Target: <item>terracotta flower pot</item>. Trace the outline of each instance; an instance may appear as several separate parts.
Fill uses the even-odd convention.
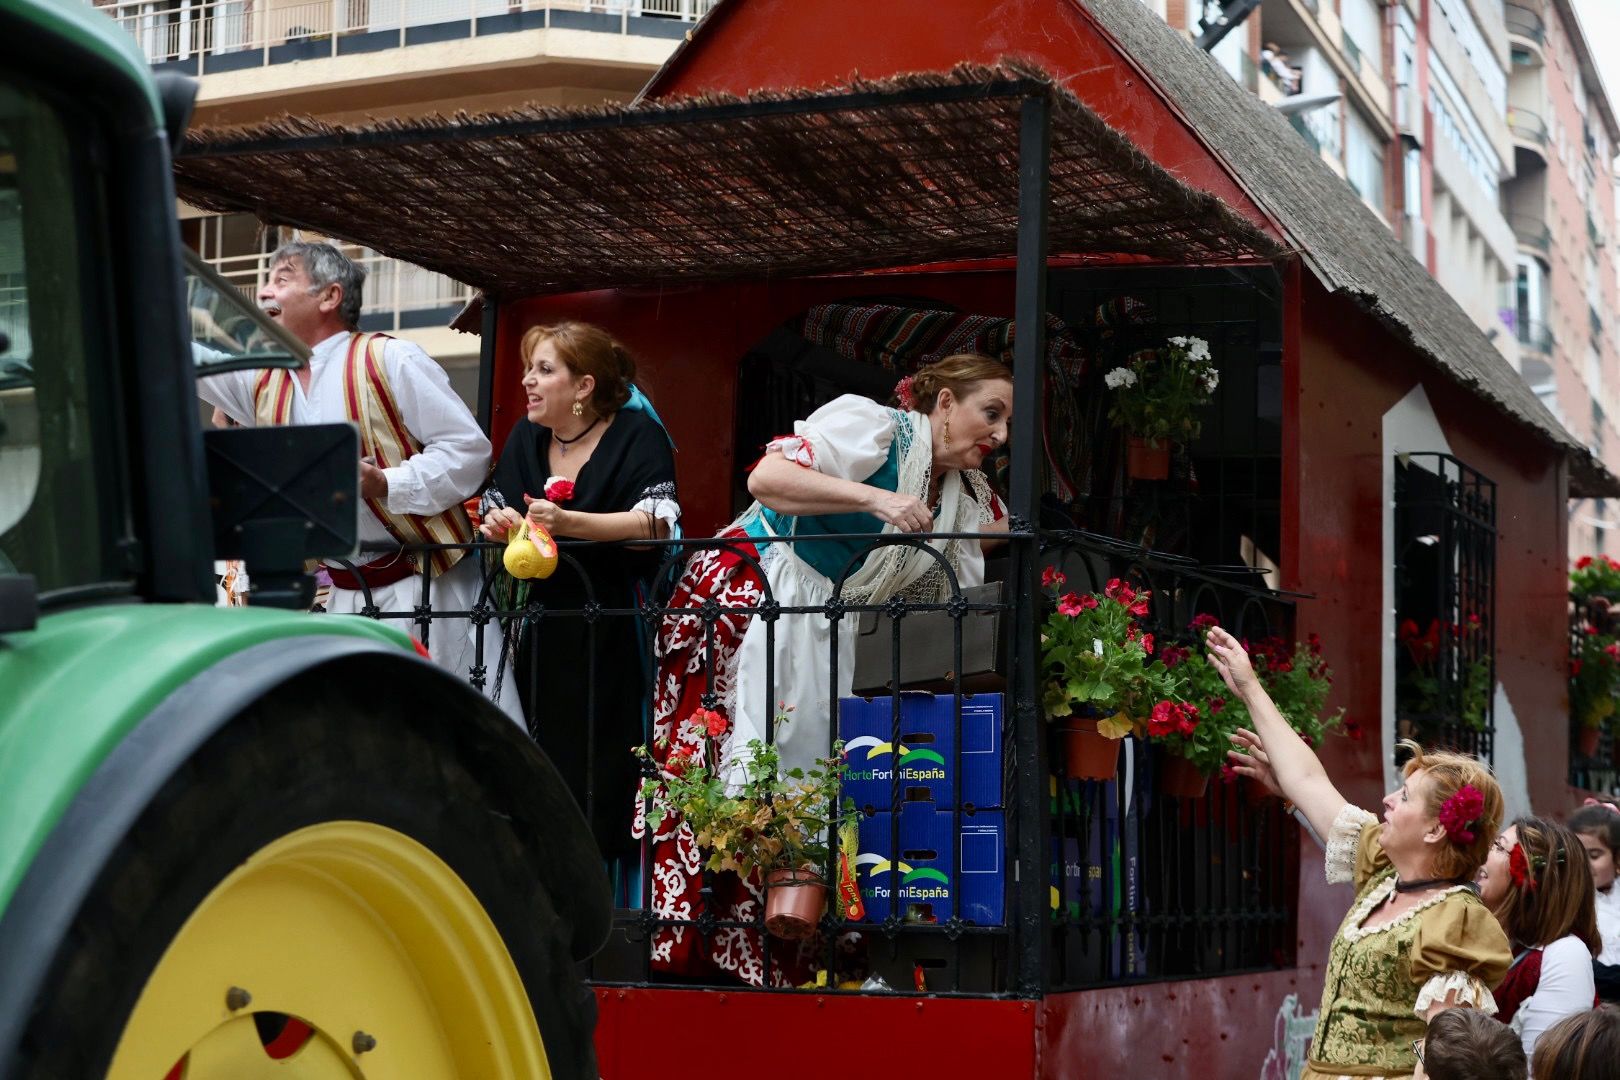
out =
[[[1132,479],[1147,480],[1166,480],[1169,475],[1171,453],[1168,441],[1154,447],[1148,440],[1132,435],[1128,440],[1127,461],[1127,473]]]
[[[1577,745],[1580,754],[1585,757],[1591,757],[1596,753],[1601,735],[1601,729],[1597,727],[1582,726],[1579,731]]]
[[[1190,799],[1202,798],[1206,791],[1209,779],[1208,774],[1201,771],[1185,758],[1175,754],[1165,753],[1159,758],[1158,786],[1161,793],[1177,798]]]
[[[1066,774],[1072,778],[1106,780],[1116,777],[1121,740],[1111,739],[1098,732],[1098,720],[1094,718],[1071,717],[1063,721],[1060,727],[1067,765]]]
[[[816,931],[826,904],[826,885],[822,877],[812,871],[792,868],[777,868],[768,874],[766,880],[767,890],[765,926],[769,934],[787,940],[801,940],[809,937]]]

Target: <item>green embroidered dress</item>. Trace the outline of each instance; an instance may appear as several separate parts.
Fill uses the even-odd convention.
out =
[[[1371,928],[1361,925],[1392,893],[1396,875],[1378,840],[1378,821],[1367,812],[1348,805],[1339,813],[1327,843],[1326,871],[1329,882],[1353,881],[1358,896],[1331,943],[1319,1018],[1303,1080],[1337,1077],[1409,1077],[1417,1064],[1410,1045],[1426,1033],[1425,1015],[1433,1003],[1455,992],[1455,1001],[1495,1013],[1491,991],[1500,981],[1512,960],[1509,943],[1495,918],[1467,885],[1435,892],[1392,923]]]

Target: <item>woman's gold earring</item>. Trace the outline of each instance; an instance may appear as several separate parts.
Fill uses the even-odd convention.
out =
[[[943,443],[944,449],[949,450],[951,445],[950,434],[950,422],[948,418],[944,421],[943,432]]]
[[[572,406],[572,414],[576,417],[582,417],[584,410],[582,403],[577,399]]]

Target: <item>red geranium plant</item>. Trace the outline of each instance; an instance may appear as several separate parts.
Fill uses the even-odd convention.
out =
[[[1068,580],[1062,573],[1048,566],[1041,581],[1056,605],[1042,628],[1042,703],[1048,719],[1068,717],[1089,710],[1098,717],[1098,732],[1113,739],[1142,731],[1157,705],[1176,703],[1178,680],[1164,665],[1153,662],[1154,638],[1139,622],[1151,612],[1151,593],[1118,578],[1110,580],[1102,593],[1080,594],[1062,591]]]

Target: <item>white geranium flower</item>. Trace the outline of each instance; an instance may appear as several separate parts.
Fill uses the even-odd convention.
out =
[[[1105,374],[1105,385],[1110,389],[1117,389],[1121,387],[1135,385],[1138,381],[1135,372],[1126,367],[1118,367]]]
[[[1195,361],[1202,361],[1210,359],[1211,355],[1207,341],[1201,338],[1194,337],[1186,340],[1190,342],[1188,346],[1189,358]]]
[[[1184,336],[1176,336],[1168,339],[1168,344],[1178,348],[1186,349],[1190,339]]]
[[[1211,368],[1205,375],[1203,380],[1207,391],[1213,393],[1219,385],[1219,373],[1218,369]]]

